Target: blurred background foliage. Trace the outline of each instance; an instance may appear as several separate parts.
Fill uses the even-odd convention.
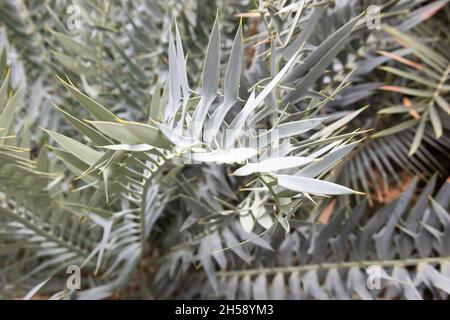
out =
[[[0,271],[0,298],[94,299],[447,299],[450,292],[450,203],[449,162],[450,67],[449,0],[371,0],[259,0],[117,0],[5,0],[0,3]],[[68,265],[81,266],[81,289],[72,290],[66,286]],[[382,283],[381,289],[368,290],[366,269],[378,265]],[[254,149],[244,148],[259,134],[270,140]],[[280,131],[280,143],[260,130]],[[213,129],[212,136],[200,137],[199,130]],[[233,145],[223,139],[227,131],[232,133]],[[196,165],[179,160],[199,160],[207,163]],[[251,138],[239,132],[245,126]],[[263,161],[255,162],[254,155],[262,155]]]

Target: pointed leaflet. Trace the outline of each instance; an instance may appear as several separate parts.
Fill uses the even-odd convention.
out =
[[[64,162],[64,165],[78,177],[82,173],[89,168],[89,165],[88,165],[84,162],[75,156],[71,153],[61,149],[56,148],[49,146],[47,146],[60,160]],[[98,179],[90,179],[93,177],[87,176],[82,178],[88,182],[93,182],[97,180]]]
[[[424,263],[420,263],[417,268],[419,272],[419,279],[424,281],[428,286],[437,288],[447,293],[450,293],[450,279],[446,277],[432,266],[428,264]]]
[[[200,143],[199,141],[191,137],[182,136],[177,133],[173,130],[172,130],[168,127],[162,124],[158,124],[158,127],[161,132],[165,137],[166,138],[177,147],[183,150],[191,147]]]
[[[252,148],[234,148],[236,149],[224,150],[216,150],[209,152],[199,152],[187,154],[188,158],[192,159],[195,161],[209,163],[219,163],[232,164],[241,162],[249,159],[257,155],[257,150]]]
[[[314,128],[321,124],[325,118],[311,118],[309,119],[296,121],[285,123],[280,124],[274,128],[279,131],[279,138],[283,138],[295,136],[301,134]]]
[[[114,145],[109,145],[101,146],[101,147],[109,150],[120,151],[140,152],[144,152],[149,151],[154,149],[154,147],[147,144],[138,144],[134,145],[124,144],[116,144]]]
[[[314,7],[314,11],[311,16],[304,24],[304,26],[298,36],[285,48],[283,52],[283,56],[286,60],[290,59],[295,52],[307,41],[311,34],[319,19],[322,15],[324,11],[324,7]]]
[[[250,232],[252,231],[254,226],[255,226],[255,220],[251,214],[249,213],[245,213],[247,214],[241,214],[239,217],[239,222],[240,222],[242,227],[245,231]]]
[[[202,83],[202,97],[193,115],[194,131],[194,137],[199,138],[208,110],[216,95],[220,72],[220,39],[218,21],[216,18],[209,41],[203,70]]]
[[[4,135],[8,135],[9,131],[10,131],[14,113],[18,105],[19,101],[20,91],[20,87],[8,101],[4,109],[0,115],[0,129],[4,131]],[[0,139],[0,145],[4,144],[5,140]]]
[[[3,76],[5,73],[5,70],[10,70],[7,67],[7,59],[6,46],[3,46],[0,53],[0,76]],[[6,71],[7,72],[9,71]]]
[[[295,87],[295,91],[293,91],[285,96],[282,101],[283,104],[294,103],[298,101],[308,93],[308,89],[313,86],[314,82],[322,76],[325,72],[326,68],[330,65],[342,48],[347,42],[348,35],[345,35],[343,39],[342,39],[325,54],[320,59],[299,82]],[[291,74],[294,72],[292,70]],[[303,66],[303,64],[300,65]]]
[[[121,142],[123,144],[138,144],[143,143],[133,135],[126,129],[122,123],[115,122],[97,121],[87,121],[94,126],[100,131],[109,137]]]
[[[243,49],[242,26],[241,22],[237,31],[233,44],[231,51],[230,56],[227,67],[224,82],[224,98],[225,102],[230,101],[234,101],[237,99],[242,69],[243,59]]]
[[[145,143],[157,147],[166,148],[170,146],[170,143],[161,132],[159,129],[151,125],[147,124],[130,121],[121,121],[121,124],[136,138],[141,142],[139,143]]]
[[[409,151],[408,155],[411,156],[415,153],[420,146],[424,135],[425,126],[426,126],[427,114],[423,115],[416,132],[412,143]]]
[[[57,51],[50,51],[52,55],[57,61],[57,62],[63,66],[68,70],[76,74],[81,74],[88,77],[96,75],[95,74],[95,68],[89,68],[81,64],[79,60],[74,57],[65,54]]]
[[[436,103],[449,115],[450,115],[450,107],[447,101],[439,95],[438,94],[435,98]]]
[[[164,116],[166,120],[168,120],[172,125],[177,110],[181,95],[180,90],[180,80],[178,74],[178,60],[174,43],[174,42],[171,30],[169,33],[169,47],[168,51],[169,59],[169,95],[168,104],[166,108]]]
[[[431,198],[431,203],[434,211],[438,217],[441,221],[441,222],[446,228],[450,227],[450,214],[444,209],[440,203],[435,200]]]
[[[323,137],[327,137],[331,135],[335,130],[339,129],[344,126],[356,117],[362,112],[369,107],[367,106],[361,108],[346,115],[340,119],[327,126],[323,129],[312,136],[312,138]]]
[[[250,263],[251,259],[251,258],[246,249],[244,249],[243,246],[236,245],[240,243],[239,242],[229,228],[225,227],[221,232],[225,242],[226,246],[231,248],[232,251],[248,264]]]
[[[149,118],[155,121],[160,120],[161,116],[162,103],[161,102],[161,90],[159,80],[158,78],[154,86],[154,90],[151,101],[149,109]]]
[[[81,133],[87,136],[93,142],[98,145],[104,145],[109,144],[112,142],[100,133],[86,124],[82,121],[68,113],[52,103],[52,106],[76,129]]]
[[[417,125],[417,120],[413,119],[411,119],[389,128],[380,131],[372,135],[371,138],[377,138],[390,135],[396,133],[406,130],[416,125]]]
[[[327,171],[333,167],[336,163],[351,152],[361,141],[357,141],[346,145],[340,146],[333,150],[318,161],[312,163],[305,167],[300,170],[297,174],[304,177],[314,177],[319,175]]]
[[[295,136],[301,134],[310,130],[318,126],[326,118],[313,118],[309,119],[289,122],[280,124],[275,127],[271,130],[257,137],[259,147],[262,148],[272,143],[277,139],[281,139]],[[272,134],[272,130],[275,134]]]
[[[131,76],[140,82],[144,84],[146,84],[148,80],[146,75],[145,74],[141,69],[137,63],[132,60],[122,48],[122,46],[117,43],[114,39],[113,37],[110,37],[111,42],[115,48],[118,53],[120,54],[128,68],[128,72],[132,75]]]
[[[344,38],[349,35],[358,20],[362,15],[362,14],[351,20],[331,35],[314,50],[306,59],[303,64],[298,65],[285,79],[284,82],[289,82],[297,79],[303,76],[307,72],[335,46],[339,42]]]
[[[29,300],[43,287],[44,287],[51,278],[52,277],[49,277],[31,289],[26,295],[23,299],[24,300]]]
[[[434,105],[430,105],[429,109],[431,122],[435,133],[436,138],[438,139],[442,136],[443,132],[441,121]]]
[[[92,124],[99,130],[106,135],[124,144],[134,145],[143,143],[158,147],[165,147],[169,146],[169,143],[162,134],[158,128],[142,123],[121,120],[120,123],[116,122],[96,121],[87,121]]]
[[[96,171],[98,171],[97,174],[103,173],[104,186],[104,190],[106,195],[107,201],[108,203],[108,179],[111,173],[110,167],[114,164],[118,162],[122,158],[123,160],[123,155],[121,152],[117,152],[113,150],[107,150],[95,163],[83,171],[77,178],[82,178],[87,175],[92,174]]]
[[[432,88],[437,86],[439,84],[434,80],[428,80],[428,79],[418,75],[419,74],[414,74],[412,70],[408,70],[408,72],[395,68],[386,66],[383,66],[378,68],[380,70],[408,79],[425,85],[426,86],[432,87]]]
[[[74,40],[73,38],[62,33],[57,32],[53,30],[49,30],[52,34],[71,55],[75,56],[79,55],[89,60],[96,61],[97,57],[96,56],[96,52],[86,45],[83,44]]]
[[[187,74],[186,70],[186,66],[183,48],[181,39],[177,24],[175,21],[176,39],[176,46],[177,62],[178,68],[177,68],[180,79],[181,87],[184,99],[188,99],[189,95],[189,88]]]
[[[429,19],[431,17],[447,4],[449,0],[442,0],[438,1],[432,1],[431,3],[424,6],[421,6],[417,9],[413,11],[408,14],[408,19],[397,26],[397,29],[403,32],[410,30],[425,20]]]

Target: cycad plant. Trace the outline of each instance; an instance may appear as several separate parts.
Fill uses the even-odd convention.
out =
[[[448,1],[220,1],[26,1],[10,0],[0,5],[0,241],[1,298],[90,299],[121,298],[156,299],[447,299],[450,292],[449,174],[449,102]]]

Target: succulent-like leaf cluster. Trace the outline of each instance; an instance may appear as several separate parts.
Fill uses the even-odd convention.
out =
[[[450,292],[449,211],[449,95],[450,61],[447,25],[450,15],[449,1],[274,1],[102,1],[7,1],[0,5],[0,270],[1,298],[44,296],[53,299],[102,299],[119,295],[127,298],[336,299],[447,299]],[[81,287],[74,288],[67,284],[69,266],[81,271]],[[372,19],[379,19],[380,25],[374,29]],[[374,7],[379,16],[368,16]]]

